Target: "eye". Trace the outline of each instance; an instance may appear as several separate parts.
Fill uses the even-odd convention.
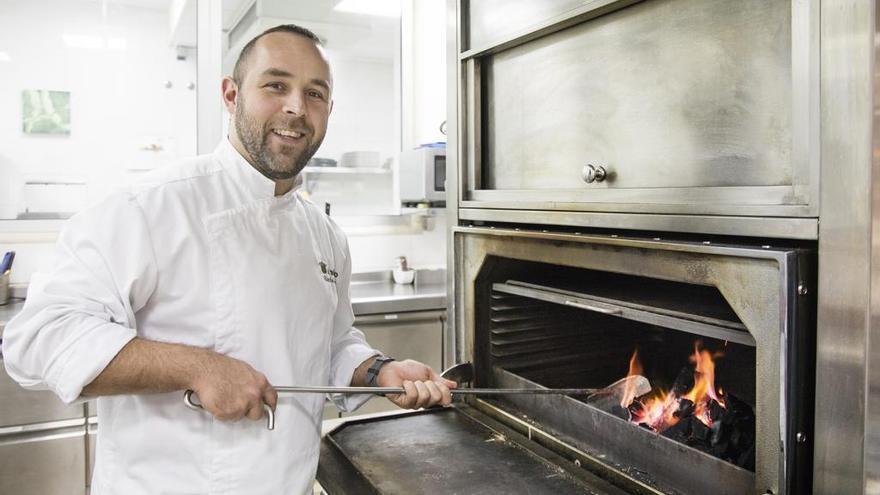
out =
[[[267,83],[264,87],[268,88],[274,91],[283,91],[285,88],[284,84],[283,84],[279,82],[269,82],[271,83]]]
[[[314,90],[309,90],[307,93],[309,97],[318,99],[323,100],[325,99],[324,95],[320,91]]]

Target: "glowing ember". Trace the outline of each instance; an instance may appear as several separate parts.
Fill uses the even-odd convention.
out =
[[[689,358],[690,363],[685,363],[673,380],[669,390],[663,390],[656,387],[649,393],[645,393],[646,388],[636,391],[629,387],[618,389],[620,394],[605,402],[590,398],[586,402],[604,411],[664,437],[696,449],[745,469],[754,471],[755,461],[755,420],[754,407],[733,393],[726,394],[715,383],[716,361],[723,356],[722,352],[710,350],[704,347],[701,341],[697,341]],[[646,382],[639,352],[634,352],[629,362],[628,377],[641,379]],[[665,376],[671,369],[670,363],[663,363],[659,368],[664,376],[660,380],[670,378]],[[662,359],[662,346],[659,353],[649,354],[649,359]],[[620,380],[632,386],[639,382],[627,379]]]
[[[631,414],[631,422],[645,426],[657,432],[662,432],[676,425],[682,416],[685,410],[709,428],[714,424],[710,408],[717,407],[726,408],[726,403],[720,388],[716,392],[715,383],[715,367],[714,360],[722,356],[720,352],[713,353],[701,347],[702,343],[698,340],[694,345],[694,352],[689,359],[694,365],[693,386],[683,393],[674,393],[660,389],[645,397],[636,398],[627,390],[620,405],[629,409]],[[642,367],[638,359],[637,350],[630,360],[628,377],[634,374],[642,374]]]

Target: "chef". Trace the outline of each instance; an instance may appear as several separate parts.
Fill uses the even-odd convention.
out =
[[[449,387],[455,387],[421,362],[389,360],[368,345],[353,324],[350,296],[351,258],[344,233],[321,210],[297,194],[298,174],[323,141],[332,105],[333,77],[319,39],[306,29],[286,24],[264,32],[243,49],[232,76],[222,80],[222,98],[231,116],[229,133],[214,152],[158,172],[131,189],[71,218],[60,235],[52,270],[34,276],[23,311],[4,330],[3,353],[8,374],[27,388],[49,388],[67,403],[96,396],[100,421],[92,494],[310,494],[317,463],[324,396],[310,393],[279,397],[271,385],[402,386],[407,392],[391,399],[406,409],[450,403]],[[352,410],[367,400],[368,396],[336,396],[332,398],[341,410]],[[184,407],[181,390],[192,389],[209,414]],[[276,430],[266,430],[264,404],[276,410]]]

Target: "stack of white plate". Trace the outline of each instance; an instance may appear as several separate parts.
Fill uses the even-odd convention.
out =
[[[368,168],[378,168],[380,165],[380,153],[377,151],[351,151],[342,153],[339,163],[339,167]]]

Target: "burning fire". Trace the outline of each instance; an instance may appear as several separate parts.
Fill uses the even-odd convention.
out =
[[[678,423],[680,419],[679,410],[694,407],[692,415],[709,428],[714,423],[709,410],[713,402],[726,409],[726,404],[720,387],[716,392],[715,383],[715,359],[724,355],[720,352],[713,353],[701,348],[702,342],[697,340],[694,345],[694,352],[690,357],[690,362],[694,364],[694,385],[682,395],[660,389],[645,397],[638,398],[634,397],[634,391],[627,387],[621,401],[621,406],[630,410],[632,423],[648,425],[653,431],[662,432]],[[638,358],[638,351],[635,351],[630,360],[628,376],[642,374],[642,367]]]
[[[631,404],[636,397],[636,384],[632,381],[627,381],[625,386],[623,395],[620,403],[621,407],[626,408]],[[635,350],[629,362],[629,369],[627,377],[639,375],[642,375],[642,367],[638,359],[638,350]]]

